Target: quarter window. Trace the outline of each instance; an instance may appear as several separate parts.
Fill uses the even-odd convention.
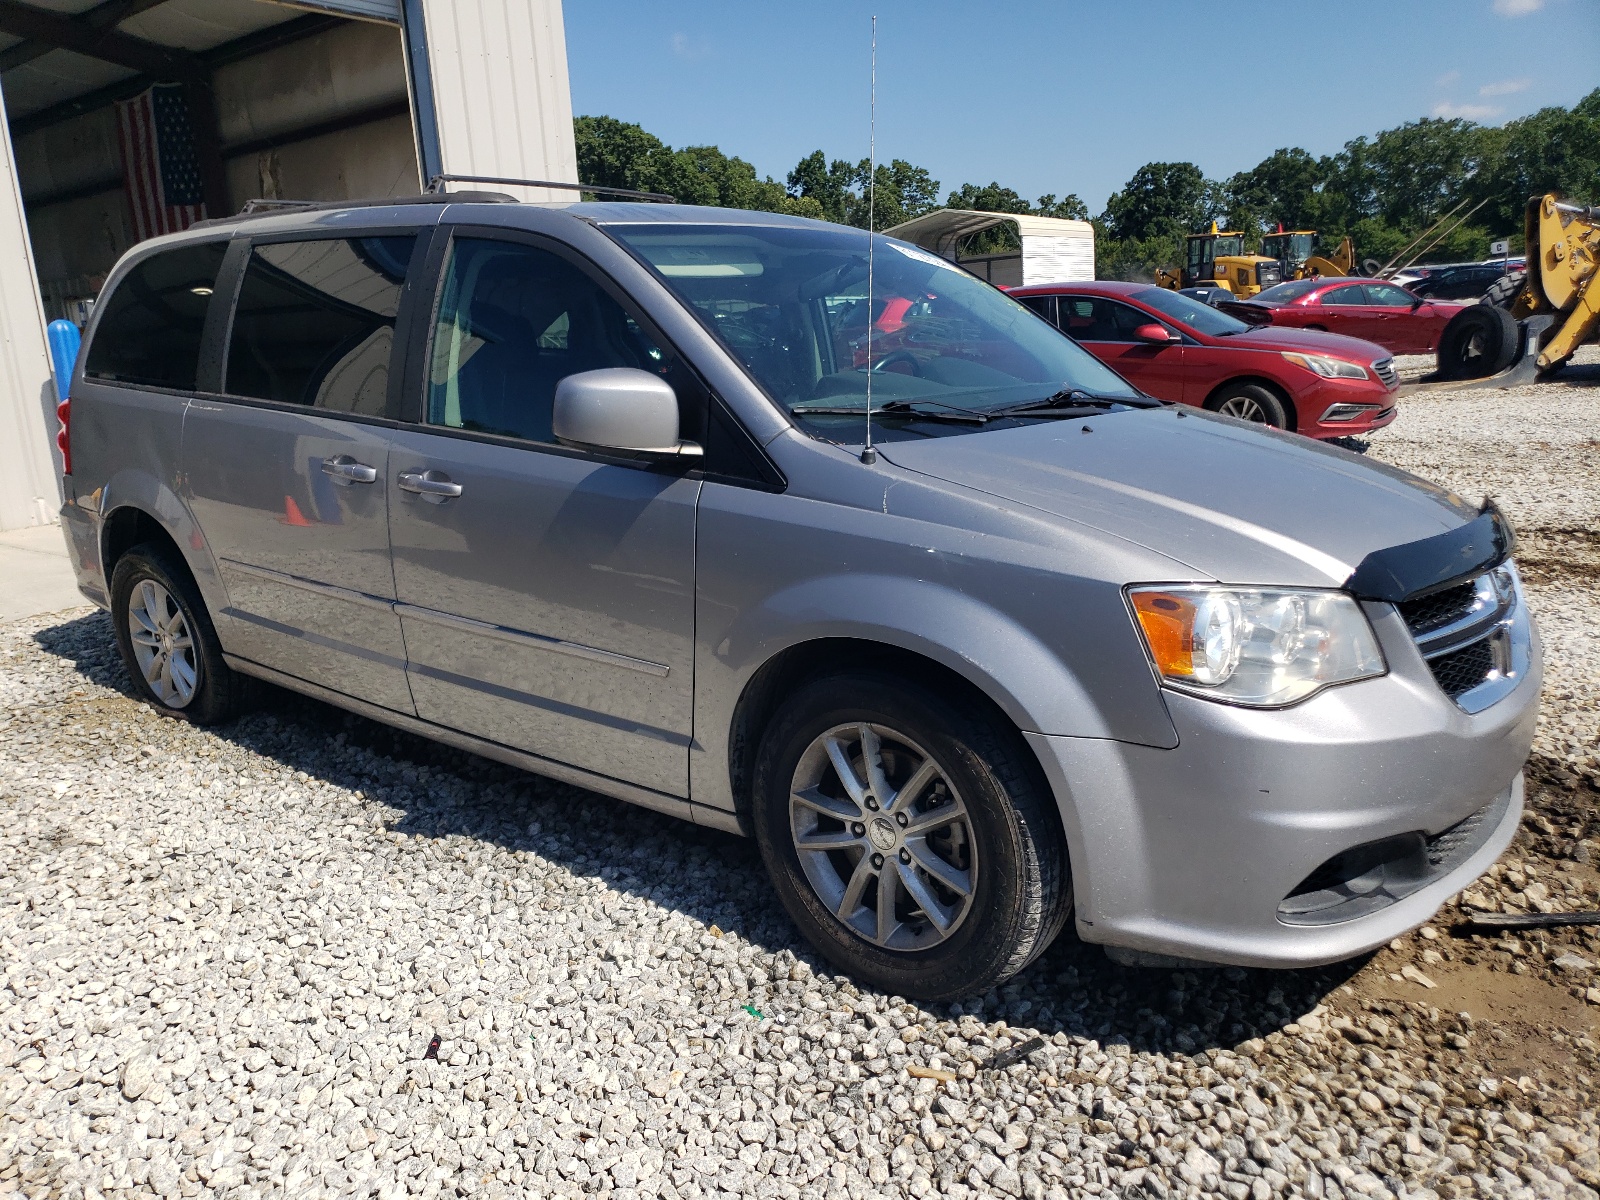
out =
[[[87,356],[84,374],[95,379],[177,390],[195,390],[205,322],[217,277],[226,251],[226,242],[211,242],[169,250],[144,259],[123,278],[103,306]]]
[[[252,250],[234,318],[227,360],[226,390],[231,394],[369,416],[383,416],[387,406],[389,369],[400,297],[416,238],[410,235],[351,239],[321,239],[259,245]]]
[[[640,369],[665,377],[683,398],[685,389],[677,362],[654,343],[614,298],[574,264],[550,251],[518,243],[462,237],[452,246],[433,336],[428,389],[428,422],[433,425],[551,443],[554,393],[558,382],[567,375],[595,369],[625,367]]]

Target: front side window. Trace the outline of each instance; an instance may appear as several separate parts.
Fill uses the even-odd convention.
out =
[[[1365,288],[1361,285],[1352,285],[1334,289],[1320,297],[1323,305],[1339,306],[1358,306],[1365,305],[1367,301]]]
[[[252,250],[234,316],[227,359],[225,390],[229,394],[369,416],[383,416],[387,406],[389,368],[401,292],[416,238],[409,235],[346,239],[321,239],[259,245]]]
[[[91,379],[179,390],[195,390],[206,315],[227,247],[226,242],[211,242],[164,251],[145,259],[132,268],[101,307],[101,312],[88,352],[84,373]]]
[[[1402,289],[1393,285],[1369,283],[1364,286],[1368,304],[1381,306],[1410,308],[1412,303],[1412,296]]]
[[[868,288],[869,239],[864,231],[826,225],[612,225],[605,229],[650,265],[673,292],[698,315],[771,398],[798,418],[821,417],[818,408],[863,413],[870,375],[874,409],[914,405],[979,412],[1044,399],[1068,387],[1111,398],[1140,398],[1129,385],[1014,299],[933,253],[886,237],[874,238],[872,293]]]
[[[1144,326],[1161,323],[1158,319],[1134,307],[1099,297],[1060,297],[1060,320],[1062,329],[1077,341],[1094,342],[1135,342],[1134,331]]]
[[[451,249],[432,342],[428,389],[427,422],[440,427],[553,443],[552,418],[555,387],[565,376],[595,369],[628,367],[663,376],[683,396],[676,360],[654,342],[607,291],[569,260],[547,250],[525,244],[459,237]]]
[[[1152,287],[1133,293],[1132,298],[1173,318],[1204,334],[1212,336],[1228,336],[1249,331],[1250,327],[1244,322],[1211,305],[1173,291]]]

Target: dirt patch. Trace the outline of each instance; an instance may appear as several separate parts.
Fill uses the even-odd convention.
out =
[[[1454,962],[1428,965],[1420,972],[1436,986],[1429,988],[1399,973],[1402,965],[1416,961],[1410,953],[1391,951],[1375,959],[1350,985],[1358,998],[1367,1001],[1420,1002],[1450,1014],[1468,1014],[1478,1036],[1475,1056],[1497,1078],[1529,1077],[1537,1085],[1553,1086],[1596,1068],[1593,1054],[1575,1050],[1575,1041],[1600,1034],[1600,1010],[1543,978],[1495,970],[1483,963]]]
[[[1532,529],[1519,530],[1519,543],[1516,556],[1518,567],[1526,581],[1537,584],[1600,580],[1600,531],[1580,528]]]

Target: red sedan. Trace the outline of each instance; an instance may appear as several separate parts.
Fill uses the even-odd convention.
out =
[[[1247,302],[1269,309],[1274,325],[1339,333],[1376,343],[1396,354],[1434,354],[1444,327],[1460,310],[1462,304],[1424,299],[1397,285],[1380,281],[1349,278],[1321,278],[1287,282],[1262,291]]]
[[[1397,379],[1390,354],[1380,346],[1339,335],[1249,325],[1213,307],[1178,293],[1144,284],[1092,282],[1010,288],[1011,294],[1062,330],[1131,383],[1153,397],[1201,407],[1323,439],[1368,432],[1394,420]]]

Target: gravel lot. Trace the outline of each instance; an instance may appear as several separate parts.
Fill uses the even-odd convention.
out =
[[[1470,910],[1597,908],[1600,693],[1600,358],[1591,349],[1565,382],[1506,393],[1413,397],[1367,451],[1476,496],[1491,491],[1523,532],[1522,559],[1547,640],[1549,681],[1523,833],[1495,872],[1427,928],[1366,960],[1308,973],[1125,970],[1067,936],[1017,982],[964,1005],[925,1007],[860,991],[813,960],[771,898],[751,845],[502,768],[278,692],[238,724],[211,732],[160,719],[129,699],[106,618],[81,611],[0,627],[0,1194],[37,1196],[470,1196],[759,1197],[968,1196],[1596,1196],[1600,930],[1510,938],[1457,937]],[[996,1057],[1037,1037],[1043,1046],[1009,1065]]]

